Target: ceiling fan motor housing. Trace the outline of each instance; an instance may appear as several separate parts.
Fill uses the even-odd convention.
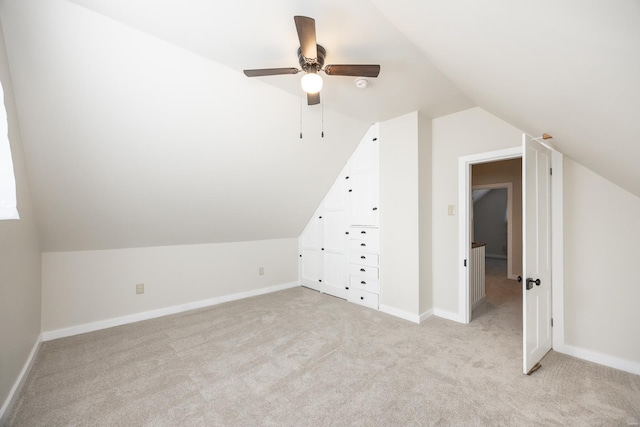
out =
[[[321,70],[324,64],[326,54],[326,50],[320,45],[316,45],[318,58],[307,58],[303,56],[301,48],[298,48],[298,55],[299,63],[302,69],[307,73],[310,67],[315,67],[317,71]]]

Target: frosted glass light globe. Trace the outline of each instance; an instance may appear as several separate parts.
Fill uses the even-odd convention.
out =
[[[307,93],[313,94],[317,93],[322,89],[323,83],[321,76],[314,72],[309,72],[303,76],[301,80],[301,85],[303,90]]]

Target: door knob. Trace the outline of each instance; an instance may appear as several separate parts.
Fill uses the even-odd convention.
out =
[[[536,285],[536,286],[540,286],[540,279],[537,279],[535,280],[531,278],[527,278],[526,281],[526,289],[529,290],[533,288],[533,283],[537,284]]]
[[[517,282],[520,283],[522,282],[522,276],[517,276]]]

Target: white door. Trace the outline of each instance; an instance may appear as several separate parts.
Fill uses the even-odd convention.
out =
[[[379,160],[379,145],[377,137],[377,129],[372,127],[362,140],[357,150],[349,161],[349,179],[346,180],[346,188],[349,199],[349,214],[348,221],[350,226],[378,226],[379,222],[378,204]]]
[[[323,274],[324,292],[337,297],[346,299],[348,283],[348,260],[347,253],[348,239],[346,223],[346,212],[344,211],[325,211],[323,218],[323,247],[321,248],[323,255]]]
[[[550,150],[523,134],[523,182],[524,194],[523,201],[524,229],[523,238],[523,269],[524,273],[523,288],[523,371],[528,374],[551,348],[552,341],[551,320],[551,238],[550,182],[551,154]]]
[[[300,277],[302,285],[322,292],[324,288],[322,285],[322,250],[323,232],[322,219],[320,214],[316,212],[309,222],[300,239]]]

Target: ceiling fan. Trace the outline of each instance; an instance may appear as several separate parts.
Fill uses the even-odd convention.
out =
[[[316,44],[315,19],[303,16],[294,16],[295,23],[300,43],[298,51],[298,58],[301,69],[295,68],[277,68],[244,70],[244,74],[249,77],[267,76],[289,74],[296,74],[302,71],[306,73],[301,80],[302,89],[307,93],[308,105],[315,105],[320,103],[320,97],[319,92],[322,87],[322,79],[318,73],[322,71],[328,75],[364,77],[378,77],[380,70],[380,65],[324,65],[326,50],[321,46]]]

